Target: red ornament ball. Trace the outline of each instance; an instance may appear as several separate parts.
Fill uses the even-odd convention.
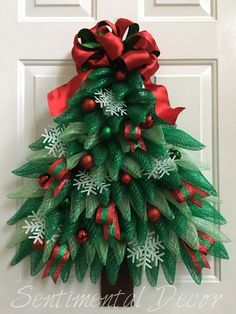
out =
[[[124,80],[126,77],[126,73],[124,71],[118,70],[116,73],[116,79],[122,81],[120,80]]]
[[[121,175],[120,179],[122,183],[126,185],[130,183],[131,182],[133,178],[132,177],[129,173],[123,172]]]
[[[43,241],[44,242],[36,241],[37,242],[33,243],[33,246],[36,251],[42,251],[43,250],[45,246],[45,242]]]
[[[88,112],[88,113],[93,111],[96,107],[96,103],[94,99],[92,98],[85,98],[82,103],[82,109],[84,112]]]
[[[89,237],[88,234],[88,233],[85,229],[82,229],[78,230],[78,231],[76,235],[77,240],[79,243],[83,243],[87,241]]]
[[[153,116],[149,114],[146,118],[145,122],[143,124],[142,122],[142,126],[141,124],[142,128],[148,129],[152,127],[153,126],[155,122],[153,117],[151,117]]]
[[[45,187],[45,185],[49,180],[51,176],[47,173],[40,175],[38,181],[39,185],[43,188]]]
[[[88,154],[84,154],[86,155],[82,156],[79,162],[79,166],[84,169],[88,170],[92,169],[92,168],[94,165],[94,160],[92,156]]]
[[[156,222],[160,219],[161,215],[161,211],[157,208],[153,206],[151,207],[149,207],[147,211],[148,220],[152,222]]]

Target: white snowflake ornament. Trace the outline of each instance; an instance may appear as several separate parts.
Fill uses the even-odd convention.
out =
[[[48,154],[52,154],[55,157],[61,157],[65,154],[67,147],[66,143],[62,140],[61,141],[60,137],[62,133],[65,129],[65,126],[63,125],[57,125],[50,127],[50,129],[49,130],[45,129],[45,133],[41,135],[44,137],[43,143],[45,143],[48,145],[44,147],[49,150]]]
[[[95,100],[97,104],[99,104],[102,109],[104,109],[104,114],[107,116],[122,116],[127,115],[127,107],[124,101],[119,101],[115,100],[114,96],[111,90],[103,89],[105,90],[102,90],[95,92]]]
[[[77,186],[78,191],[79,190],[81,190],[82,193],[86,193],[88,197],[91,194],[97,195],[97,193],[102,193],[104,189],[107,189],[111,184],[105,180],[106,181],[100,182],[88,171],[84,170],[78,172],[75,179],[74,180],[73,186]]]
[[[25,229],[25,234],[27,234],[29,239],[33,239],[33,243],[35,244],[38,242],[42,245],[45,237],[45,220],[42,214],[35,213],[33,210],[31,215],[28,215],[27,220],[25,220],[25,225],[22,226],[23,229]],[[56,242],[59,237],[59,235],[61,231],[60,227],[57,227],[57,232],[53,235],[51,239],[47,240],[47,244],[51,241]]]
[[[127,250],[130,254],[126,257],[131,259],[133,264],[134,263],[135,263],[137,267],[142,267],[144,271],[147,268],[152,269],[152,265],[153,261],[156,267],[157,266],[159,262],[163,262],[162,256],[164,255],[164,247],[161,242],[155,234],[155,232],[150,232],[147,237],[145,242],[144,245],[139,245],[137,241],[137,240],[132,241],[128,243],[128,247]]]
[[[152,165],[153,167],[151,171],[149,172],[145,172],[144,175],[146,175],[149,180],[151,177],[155,179],[160,179],[165,175],[169,175],[170,173],[170,171],[172,171],[176,169],[175,156],[172,156],[174,157],[170,157],[161,159],[152,159]]]

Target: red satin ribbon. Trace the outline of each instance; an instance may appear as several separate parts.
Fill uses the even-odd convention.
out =
[[[57,116],[65,112],[67,108],[67,101],[81,86],[88,76],[95,68],[114,65],[117,61],[122,62],[126,67],[128,71],[137,70],[143,77],[145,87],[156,95],[155,111],[158,117],[166,121],[171,124],[174,124],[179,114],[184,108],[181,107],[173,109],[171,108],[167,92],[165,87],[161,85],[156,85],[151,82],[151,76],[158,70],[159,66],[158,62],[159,50],[153,37],[146,31],[139,31],[139,25],[127,19],[120,18],[115,24],[105,20],[98,23],[91,29],[82,29],[74,39],[74,45],[72,51],[73,60],[75,61],[78,74],[67,83],[55,89],[48,94],[48,103],[51,116]],[[86,47],[88,40],[92,41],[95,48]],[[127,38],[123,41],[123,37],[128,28],[129,32]],[[81,39],[81,44],[77,39]]]

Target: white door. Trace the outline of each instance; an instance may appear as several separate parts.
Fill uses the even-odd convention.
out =
[[[121,0],[117,1],[105,0],[0,0],[0,35],[1,47],[0,51],[1,151],[1,184],[0,188],[1,212],[0,262],[1,276],[1,294],[0,311],[5,314],[12,313],[96,313],[112,312],[116,313],[133,312],[139,314],[148,312],[175,313],[198,313],[231,314],[235,313],[236,257],[234,244],[227,245],[230,255],[230,261],[211,260],[212,268],[204,272],[203,284],[199,286],[193,283],[183,266],[179,267],[176,283],[170,288],[162,277],[156,290],[144,283],[141,287],[135,289],[136,297],[136,308],[122,309],[111,309],[94,308],[98,302],[94,299],[89,303],[81,302],[81,306],[73,307],[73,299],[78,295],[99,293],[99,285],[92,285],[88,279],[80,285],[72,278],[66,285],[60,284],[54,285],[51,280],[37,278],[31,279],[27,261],[13,268],[8,266],[14,252],[5,248],[14,229],[5,226],[5,222],[16,210],[18,204],[6,199],[6,194],[16,189],[16,177],[10,174],[11,170],[21,165],[30,152],[27,147],[49,123],[46,95],[48,91],[66,81],[76,72],[70,54],[74,35],[79,29],[93,26],[98,20],[107,19],[114,21],[119,17],[125,17],[138,22],[141,28],[150,31],[156,40],[161,51],[161,67],[154,78],[160,83],[164,83],[168,88],[172,106],[186,106],[178,121],[178,125],[209,146],[200,157],[212,167],[208,176],[218,188],[223,202],[220,208],[228,220],[228,225],[224,227],[224,231],[231,239],[235,239],[235,199],[236,173],[235,160],[236,148],[235,144],[236,116],[235,94],[236,56],[235,42],[236,18],[236,0]],[[50,296],[52,301],[47,304]]]

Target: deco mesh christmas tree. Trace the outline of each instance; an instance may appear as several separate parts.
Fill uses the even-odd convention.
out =
[[[8,197],[26,200],[14,216],[7,223],[11,225],[20,223],[9,246],[20,245],[10,265],[15,265],[28,255],[31,259],[31,273],[33,277],[43,269],[43,277],[50,275],[55,283],[60,275],[64,283],[68,280],[72,267],[75,266],[76,278],[80,283],[88,270],[92,282],[96,283],[105,267],[109,282],[115,285],[121,263],[126,259],[134,285],[139,285],[144,273],[152,286],[156,286],[160,266],[169,284],[173,284],[174,280],[177,260],[181,257],[192,277],[197,283],[201,283],[201,272],[204,267],[209,268],[208,255],[227,259],[228,255],[223,244],[229,240],[219,229],[219,225],[227,222],[213,205],[217,200],[217,192],[200,171],[206,169],[205,165],[188,154],[188,150],[197,151],[205,146],[158,114],[158,100],[155,93],[146,88],[146,80],[139,69],[130,70],[123,64],[109,60],[108,65],[103,63],[90,71],[83,83],[67,101],[67,108],[54,119],[55,124],[30,146],[31,150],[36,151],[23,166],[13,171],[15,175],[31,178],[30,183]],[[136,50],[131,48],[132,38],[138,34],[135,28],[123,43],[125,51]],[[88,32],[81,44],[83,49],[98,49],[93,45],[89,45]],[[165,92],[164,87],[158,86]]]

